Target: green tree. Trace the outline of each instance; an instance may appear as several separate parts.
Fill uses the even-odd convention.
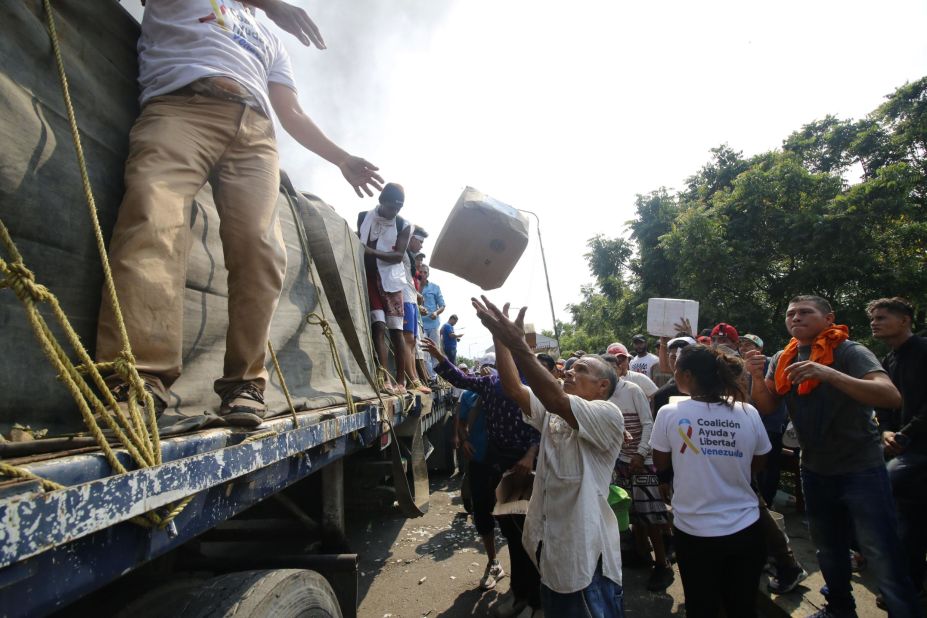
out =
[[[900,88],[863,121],[849,121],[830,116],[805,125],[784,140],[782,149],[748,158],[724,144],[712,150],[710,160],[686,181],[686,188],[674,195],[664,188],[636,196],[636,218],[628,223],[630,232],[628,239],[597,236],[589,241],[586,257],[595,281],[570,308],[573,321],[563,325],[563,349],[595,350],[641,329],[649,297],[677,297],[699,299],[701,326],[727,320],[743,331],[755,331],[777,347],[787,338],[782,322],[787,301],[796,294],[818,294],[833,301],[840,322],[849,324],[853,338],[869,342],[865,304],[873,298],[889,295],[905,295],[920,308],[919,317],[927,305],[927,77]],[[862,179],[852,185],[855,164],[862,170]]]

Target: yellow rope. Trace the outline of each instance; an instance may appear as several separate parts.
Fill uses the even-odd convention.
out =
[[[81,177],[82,185],[98,251],[100,255],[105,287],[113,312],[123,349],[112,365],[117,374],[130,385],[129,402],[128,407],[134,430],[140,433],[144,425],[135,402],[140,397],[145,403],[149,425],[147,435],[150,444],[142,444],[138,438],[135,450],[141,450],[147,457],[140,459],[133,455],[140,465],[156,465],[161,463],[160,445],[153,399],[144,388],[144,383],[136,368],[117,295],[110,265],[107,257],[105,241],[98,217],[76,116],[72,102],[55,20],[50,0],[43,0],[47,23],[71,133]],[[92,378],[112,409],[119,409],[98,371],[91,373]],[[67,336],[82,349],[76,335],[71,331]],[[84,366],[90,367],[93,363],[85,353]],[[110,426],[118,434],[117,428]],[[104,420],[109,418],[103,414]]]
[[[320,326],[323,334],[328,341],[334,367],[344,389],[346,405],[352,414],[356,413],[356,405],[348,382],[345,376],[342,362],[337,350],[333,331],[326,315],[324,305],[318,292],[322,290],[316,278],[312,265],[312,259],[302,222],[298,215],[294,201],[297,197],[293,195],[293,199],[288,199],[293,214],[302,251],[310,277],[314,287],[317,291],[317,302],[321,311],[321,315],[312,311],[305,317],[308,324]]]
[[[244,439],[240,444],[245,444],[261,440],[278,435],[276,431],[272,430],[266,430],[249,436]]]
[[[312,311],[306,318],[308,324],[321,326],[322,332],[328,342],[334,365],[336,372],[343,386],[346,400],[346,405],[352,414],[356,413],[356,407],[353,396],[348,382],[345,376],[342,362],[337,350],[333,332],[328,320],[324,318],[324,307],[322,316]]]
[[[76,403],[84,421],[114,472],[118,474],[126,472],[99,426],[96,418],[101,418],[141,469],[162,464],[161,448],[154,402],[136,368],[106,253],[105,241],[99,221],[65,69],[54,16],[50,0],[43,0],[49,34],[79,168],[84,193],[104,276],[104,283],[122,344],[122,351],[112,363],[95,364],[86,351],[55,296],[46,287],[36,283],[34,274],[27,268],[5,225],[0,220],[0,239],[12,261],[0,260],[0,288],[9,287],[23,303],[26,315],[42,349]],[[37,303],[47,303],[80,362],[76,366],[58,342],[44,318],[36,307]],[[121,410],[100,371],[113,371],[129,385],[128,415]],[[167,525],[189,502],[192,496],[175,504],[165,519],[152,512],[130,520],[141,525]],[[25,469],[3,464],[0,468],[0,475],[40,480],[44,490],[62,489],[61,485],[40,478]],[[84,375],[88,375],[104,401],[94,392]],[[139,400],[144,402],[145,419],[137,404]]]
[[[6,464],[0,463],[0,473],[5,476],[27,480],[34,480],[39,482],[45,491],[52,491],[64,488],[64,486],[36,475],[24,469]]]
[[[296,411],[289,391],[285,381],[283,373],[271,341],[268,340],[267,345],[277,374],[290,411],[295,428],[299,428],[299,423]]]

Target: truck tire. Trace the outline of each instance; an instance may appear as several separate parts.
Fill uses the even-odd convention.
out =
[[[205,582],[196,592],[195,596],[187,598],[173,615],[179,618],[294,618],[298,617],[343,618],[335,594],[326,579],[316,571],[295,569],[276,569],[239,572],[215,577]]]

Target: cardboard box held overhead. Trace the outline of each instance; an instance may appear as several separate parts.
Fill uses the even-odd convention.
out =
[[[487,290],[495,289],[503,285],[527,246],[529,231],[529,222],[526,216],[514,208],[468,186],[462,193],[447,219],[434,247],[429,263],[429,267],[452,273]]]
[[[683,299],[661,298],[649,298],[648,302],[647,321],[647,330],[650,335],[660,336],[675,337],[677,330],[674,326],[684,318],[688,320],[691,327],[697,332],[699,309],[698,301]]]

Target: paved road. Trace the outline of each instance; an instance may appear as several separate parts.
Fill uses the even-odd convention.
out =
[[[395,511],[357,513],[348,526],[349,540],[360,556],[360,618],[406,618],[423,616],[449,618],[491,615],[491,608],[509,588],[509,577],[503,578],[495,590],[482,591],[477,588],[486,563],[481,542],[460,502],[458,479],[438,478],[432,481],[430,511],[421,519],[405,519]],[[645,590],[647,571],[625,569],[625,606],[628,617],[684,616],[682,589],[678,579],[666,593],[654,594]],[[497,536],[502,564],[508,570],[508,553],[501,536]]]

